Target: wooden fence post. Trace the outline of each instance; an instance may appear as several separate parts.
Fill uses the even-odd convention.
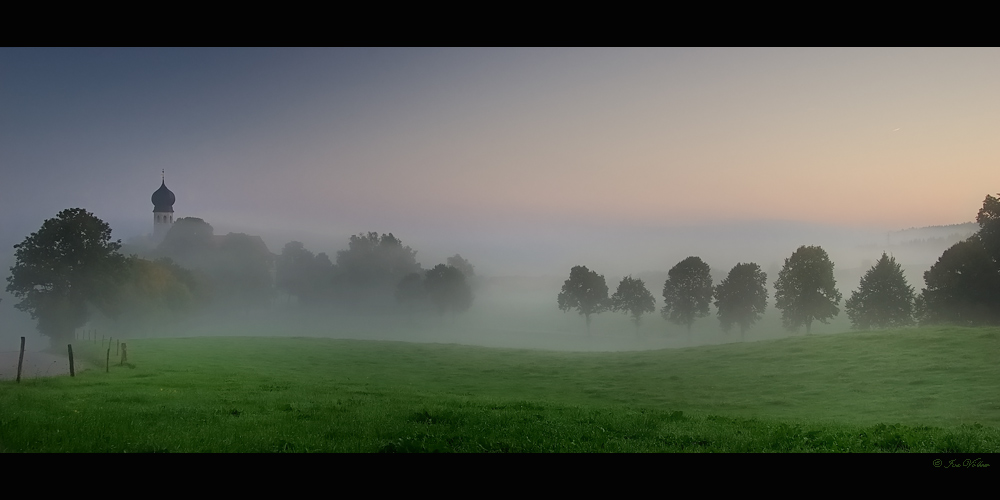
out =
[[[22,336],[20,339],[20,351],[18,363],[17,374],[16,380],[19,384],[20,381],[22,369],[24,349],[25,343],[25,337]]]
[[[74,362],[72,346],[72,344],[69,344],[68,347],[69,362],[70,370],[71,377],[75,377]]]
[[[109,371],[110,350],[110,346],[107,350],[106,365],[106,373],[110,372]]]

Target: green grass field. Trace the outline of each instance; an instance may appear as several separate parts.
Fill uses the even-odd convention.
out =
[[[67,376],[0,382],[0,451],[11,452],[640,452],[1000,452],[1000,330],[993,328],[923,328],[880,332],[846,333],[654,351],[600,353],[502,349],[455,345],[311,338],[218,337],[128,340],[130,366],[114,366],[105,374],[105,349],[84,342],[75,347],[90,367],[73,378]]]

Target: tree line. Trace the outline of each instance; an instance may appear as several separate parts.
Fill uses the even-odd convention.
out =
[[[421,306],[434,307],[440,314],[464,312],[472,305],[473,295],[467,277],[473,277],[473,266],[458,254],[426,272],[415,259],[416,252],[390,234],[367,233],[351,236],[347,250],[338,252],[335,264],[324,254],[314,255],[298,242],[287,243],[280,256],[272,255],[260,237],[237,233],[215,235],[212,226],[200,218],[179,218],[156,248],[146,249],[144,258],[134,253],[124,256],[121,240],[112,240],[110,225],[82,208],[62,210],[54,218],[44,221],[40,229],[14,246],[16,262],[10,269],[6,290],[20,300],[14,307],[37,319],[37,329],[57,346],[72,339],[75,330],[98,314],[126,331],[162,325],[212,306],[245,311],[270,304],[277,290],[297,298],[300,304],[357,309],[363,304],[402,304],[412,310]]]
[[[951,246],[924,275],[926,287],[918,295],[907,281],[899,263],[886,253],[862,276],[858,289],[843,303],[853,329],[893,328],[921,324],[1000,325],[1000,198],[987,195],[976,219],[980,229],[974,235]],[[728,333],[737,324],[742,335],[761,318],[767,306],[767,276],[756,263],[738,263],[722,282],[713,286],[710,267],[698,257],[692,255],[672,267],[663,286],[661,315],[670,322],[687,327],[688,333],[696,319],[707,316],[713,299],[722,330]],[[834,266],[825,250],[818,246],[800,246],[785,262],[775,282],[775,307],[781,311],[783,327],[796,332],[803,326],[809,334],[814,321],[825,323],[839,314],[842,295],[837,288],[833,272]],[[607,311],[622,312],[631,315],[637,334],[642,315],[655,312],[655,299],[642,280],[625,277],[610,298],[604,276],[583,266],[574,266],[557,297],[558,307],[565,312],[574,309],[585,318],[589,334],[592,315]]]
[[[416,260],[416,252],[392,234],[369,233],[350,236],[348,249],[337,252],[335,263],[324,253],[314,254],[306,249],[301,242],[293,241],[286,244],[277,258],[275,287],[304,305],[322,305],[339,304],[354,308],[364,305],[380,308],[393,301],[411,311],[433,306],[440,314],[464,312],[472,305],[473,297],[471,281],[475,279],[474,266],[458,254],[429,270],[424,270]]]

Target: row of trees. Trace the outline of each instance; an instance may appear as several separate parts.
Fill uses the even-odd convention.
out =
[[[444,295],[455,297],[445,305],[440,304],[443,287],[464,290],[469,284],[454,284],[456,271],[465,280],[473,277],[473,266],[459,255],[448,258],[447,263],[446,285],[442,285],[437,268],[425,272],[416,259],[417,252],[392,234],[364,233],[350,236],[347,249],[337,252],[334,261],[325,253],[314,254],[298,241],[287,242],[278,256],[269,253],[260,238],[231,233],[223,237],[215,236],[210,225],[200,219],[186,218],[177,220],[154,255],[169,257],[192,269],[205,274],[223,296],[239,304],[255,305],[277,291],[305,306],[343,306],[352,310],[383,309],[397,302],[404,302],[411,310],[427,301],[434,302],[437,308],[454,312],[467,310],[472,300],[471,293],[451,291]],[[400,294],[398,287],[414,283],[413,274],[419,278],[421,292],[426,288],[427,295]]]
[[[739,325],[743,334],[762,316],[767,302],[766,274],[755,263],[737,264],[719,285],[713,286],[709,266],[698,257],[691,256],[671,268],[663,288],[664,305],[660,314],[666,319],[676,324],[686,326],[689,332],[695,319],[709,315],[709,306],[714,296],[721,327],[728,332],[735,325]],[[605,277],[583,266],[574,266],[558,296],[558,306],[563,312],[575,309],[585,318],[589,334],[592,315],[607,311],[622,312],[630,315],[637,335],[643,314],[655,312],[655,299],[642,280],[628,276],[622,279],[613,295],[609,297]]]
[[[890,328],[921,324],[947,323],[965,325],[1000,324],[1000,198],[987,195],[976,217],[980,230],[971,237],[951,246],[924,275],[925,287],[919,295],[907,281],[899,263],[885,252],[860,280],[859,286],[845,302],[844,307],[854,329]],[[743,335],[763,314],[767,301],[766,275],[756,263],[737,264],[719,285],[713,286],[709,266],[697,257],[689,257],[671,268],[663,288],[664,307],[660,310],[664,318],[689,329],[696,319],[708,315],[713,296],[721,327],[727,332],[738,324]],[[775,283],[775,306],[781,311],[783,326],[794,332],[804,325],[808,334],[814,321],[826,322],[840,313],[839,305],[842,298],[833,275],[834,266],[825,250],[817,246],[802,246],[786,259]],[[608,297],[604,277],[582,266],[573,267],[558,297],[558,307],[564,311],[575,309],[586,318],[589,333],[591,315],[608,310],[630,313],[637,329],[642,315],[655,311],[654,299],[641,280],[625,277],[612,297]]]
[[[473,298],[470,281],[474,278],[474,267],[458,253],[430,270],[424,270],[416,260],[416,252],[393,235],[371,233],[350,236],[348,249],[337,252],[335,264],[325,253],[315,255],[297,241],[287,243],[277,259],[276,274],[276,287],[306,305],[341,303],[355,308],[364,303],[382,308],[394,301],[413,311],[429,301],[441,312],[462,312],[470,308]]]
[[[742,336],[761,318],[766,308],[768,296],[767,276],[756,263],[738,263],[721,283],[713,285],[710,267],[698,257],[692,256],[681,261],[670,270],[662,292],[664,303],[660,314],[667,320],[690,329],[696,319],[707,316],[713,298],[721,328],[727,332],[738,325]],[[834,267],[825,250],[817,246],[802,246],[786,259],[775,283],[775,306],[781,311],[783,324],[788,330],[796,331],[804,325],[808,334],[814,321],[826,322],[837,315],[841,298],[833,274]],[[845,304],[855,327],[908,325],[906,318],[912,318],[913,297],[899,266],[885,254],[862,280],[860,287]],[[573,268],[558,297],[559,308],[564,311],[575,309],[586,318],[589,333],[591,315],[608,310],[630,313],[637,330],[642,316],[655,310],[654,298],[642,281],[628,277],[623,279],[614,295],[609,299],[604,277],[581,265]]]

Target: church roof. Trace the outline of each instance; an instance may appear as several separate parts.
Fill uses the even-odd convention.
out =
[[[172,206],[175,201],[175,195],[165,185],[165,181],[161,183],[160,188],[155,191],[151,197],[151,201],[154,206],[154,212],[174,212]]]

